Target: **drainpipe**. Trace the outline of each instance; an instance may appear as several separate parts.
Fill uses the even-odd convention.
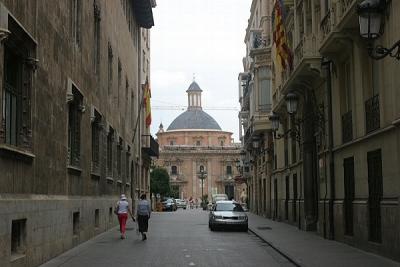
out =
[[[322,60],[322,65],[325,69],[326,73],[327,91],[328,117],[328,143],[329,165],[330,187],[329,215],[329,225],[330,223],[329,232],[329,239],[335,239],[334,216],[334,201],[336,197],[335,182],[334,162],[333,141],[333,129],[332,106],[332,79],[331,75],[332,65],[333,61],[325,59]]]

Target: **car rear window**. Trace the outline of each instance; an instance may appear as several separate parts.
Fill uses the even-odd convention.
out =
[[[217,203],[216,206],[215,211],[235,211],[242,212],[244,211],[241,205],[240,205],[236,203]]]

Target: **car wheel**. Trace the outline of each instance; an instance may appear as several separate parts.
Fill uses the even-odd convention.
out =
[[[215,227],[211,225],[209,226],[211,227],[209,227],[211,231],[215,231]]]
[[[248,230],[248,225],[247,225],[243,227],[242,230],[243,232],[247,232]]]

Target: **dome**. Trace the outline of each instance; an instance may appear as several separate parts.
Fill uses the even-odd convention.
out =
[[[221,129],[217,122],[208,114],[200,109],[195,110],[188,110],[183,113],[176,118],[170,125],[166,131],[172,130],[197,129],[202,129],[221,130]]]

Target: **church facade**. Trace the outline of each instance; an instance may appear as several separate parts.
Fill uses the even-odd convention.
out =
[[[202,100],[201,98],[202,90],[194,80],[187,90],[188,98],[188,108],[173,121],[165,131],[161,123],[157,136],[160,147],[160,154],[159,159],[155,162],[157,166],[166,168],[170,176],[170,182],[172,191],[175,197],[186,199],[191,197],[195,199],[201,199],[202,195],[209,195],[209,201],[212,194],[225,193],[230,197],[239,200],[242,189],[242,185],[236,184],[235,179],[239,174],[236,168],[236,163],[240,158],[240,144],[233,143],[232,133],[221,129],[218,123],[208,114],[202,110]],[[202,170],[207,175],[202,175]]]

